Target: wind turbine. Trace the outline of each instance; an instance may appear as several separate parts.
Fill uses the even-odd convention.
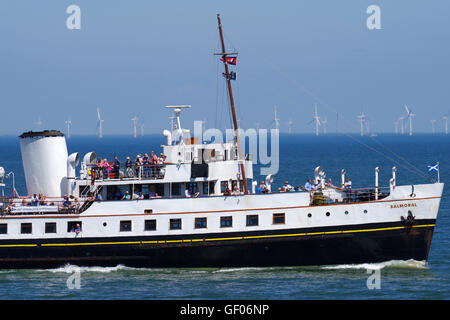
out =
[[[448,116],[445,115],[443,118],[443,119],[445,123],[445,134],[448,135]]]
[[[142,138],[144,135],[144,119],[140,117],[139,120],[140,120],[139,123],[140,121],[139,127],[140,125],[140,134]]]
[[[280,120],[277,116],[277,108],[278,107],[274,106],[274,118],[273,123],[275,123],[275,129],[279,130],[277,129],[279,129],[279,124]]]
[[[360,126],[360,135],[363,136],[364,136],[364,128],[365,118],[366,118],[363,112],[362,113],[362,114],[357,116],[358,120],[359,118]]]
[[[69,119],[64,122],[67,124],[67,138],[70,138],[71,136],[70,132],[71,124],[71,120]]]
[[[368,119],[366,119],[364,123],[366,127],[366,131],[367,135],[370,135],[370,120]]]
[[[432,132],[434,135],[435,131],[435,126],[436,120],[430,120],[432,127]]]
[[[318,114],[317,108],[317,104],[315,104],[315,112],[313,118],[308,124],[315,122],[315,135],[318,136],[319,134],[319,127],[321,124],[320,118]]]
[[[137,136],[137,128],[136,123],[137,125],[138,118],[137,116],[133,116],[135,117],[131,118],[131,120],[133,123],[133,137],[136,138]]]
[[[103,124],[104,120],[102,119],[101,118],[100,111],[98,107],[97,110],[98,119],[97,123],[97,127],[99,131],[99,138],[103,138]]]
[[[326,117],[323,121],[322,119],[322,122],[321,122],[323,126],[323,133],[325,136],[327,132],[326,131],[326,127],[327,121]]]
[[[406,111],[408,115],[409,121],[409,135],[411,136],[413,135],[412,124],[412,118],[416,115],[414,114],[413,114],[411,110],[409,110],[407,106],[406,107],[406,103],[404,106],[405,106]]]
[[[395,130],[394,128],[395,131],[395,134],[398,134],[398,129],[399,121],[396,121],[393,123],[394,125]]]
[[[292,124],[293,124],[292,120],[289,120],[288,123],[288,133],[291,134],[292,132]]]
[[[403,117],[399,117],[399,121],[401,125],[401,135],[404,135],[404,122],[405,118]]]

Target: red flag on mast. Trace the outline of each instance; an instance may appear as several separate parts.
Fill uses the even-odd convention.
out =
[[[237,59],[237,57],[225,57],[227,63],[232,65],[236,65]],[[221,61],[224,62],[226,61],[222,58]]]

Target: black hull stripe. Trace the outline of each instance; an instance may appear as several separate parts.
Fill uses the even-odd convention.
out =
[[[360,233],[400,230],[415,228],[434,228],[435,224],[435,219],[420,220],[414,226],[406,226],[399,223],[384,223],[349,226],[322,227],[297,229],[261,231],[252,231],[206,234],[198,234],[169,236],[145,236],[89,238],[51,239],[39,239],[32,243],[28,240],[4,241],[0,242],[0,248],[29,247],[50,247],[73,246],[90,246],[113,245],[126,245],[188,243],[241,240],[274,239],[279,238],[320,236],[335,235],[342,235]],[[111,239],[117,239],[112,242]]]

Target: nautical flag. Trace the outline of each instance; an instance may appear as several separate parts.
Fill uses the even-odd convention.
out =
[[[426,166],[428,167],[428,171],[433,171],[431,170],[439,171],[439,164],[437,164],[433,166]]]
[[[230,80],[236,80],[236,73],[234,72],[230,72],[229,77]],[[222,73],[222,75],[226,78],[227,78],[226,73]]]
[[[236,65],[237,59],[237,57],[225,57],[227,63],[232,65]],[[222,58],[221,61],[224,62],[226,61]]]

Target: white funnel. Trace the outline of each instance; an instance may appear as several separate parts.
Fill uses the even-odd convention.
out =
[[[67,184],[66,180],[67,172],[68,155],[66,143],[64,136],[61,132],[54,130],[46,130],[39,132],[29,132],[23,133],[20,137],[20,145],[28,195],[38,194],[41,193],[47,197],[61,197],[66,192]]]

